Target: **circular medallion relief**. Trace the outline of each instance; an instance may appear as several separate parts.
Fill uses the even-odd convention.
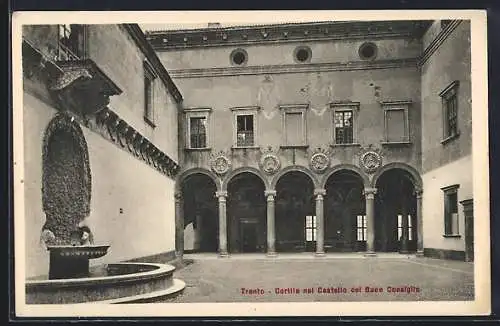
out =
[[[328,167],[330,163],[330,160],[328,156],[324,153],[315,153],[311,158],[310,163],[311,167],[315,172],[320,173],[325,171]]]
[[[279,159],[276,155],[272,154],[265,154],[261,159],[261,167],[264,172],[268,174],[272,174],[276,173],[279,169],[280,167],[280,163]]]
[[[213,171],[217,174],[221,175],[227,173],[230,168],[231,163],[230,163],[229,159],[224,156],[217,156],[213,161],[211,166]]]
[[[379,153],[378,153],[374,151],[368,151],[361,156],[360,162],[362,167],[364,168],[366,172],[370,173],[375,171],[380,167],[382,163],[382,159]]]

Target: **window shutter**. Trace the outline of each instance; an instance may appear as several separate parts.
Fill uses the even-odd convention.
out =
[[[386,110],[387,132],[387,142],[402,142],[407,141],[405,131],[405,117],[404,110]]]
[[[303,132],[302,113],[287,113],[285,116],[286,133],[286,137],[287,145],[303,145]]]

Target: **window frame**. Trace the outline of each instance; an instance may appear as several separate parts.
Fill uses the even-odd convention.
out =
[[[186,139],[185,148],[189,150],[210,150],[211,146],[211,115],[212,109],[204,107],[198,107],[196,108],[190,108],[184,109],[184,112],[186,120]],[[206,118],[206,136],[205,147],[192,147],[191,142],[191,118]]]
[[[88,26],[83,24],[57,24],[57,35],[58,39],[57,46],[57,61],[64,61],[83,60],[87,58],[87,48]],[[65,36],[67,31],[70,31],[67,36],[70,37],[71,33],[72,26],[78,26],[78,28],[81,28],[81,33],[77,37],[77,54],[71,47],[67,45],[62,42],[61,31],[64,31],[63,35]]]
[[[304,237],[306,242],[316,242],[317,240],[317,219],[316,215],[307,215],[305,216],[304,227]],[[308,240],[307,235],[307,230],[311,230],[311,240]],[[307,218],[310,217],[311,217],[311,226],[308,226],[307,223]]]
[[[366,214],[360,214],[356,215],[356,241],[359,242],[366,242],[367,240],[367,225]],[[362,239],[359,239],[359,232],[361,229]],[[359,221],[359,220],[361,217],[361,227]]]
[[[459,122],[459,87],[460,83],[457,79],[449,84],[446,88],[439,93],[440,98],[441,96],[442,116],[442,126],[443,134],[441,142],[443,145],[447,143],[451,140],[456,138],[460,135]],[[453,100],[455,104],[455,133],[450,135],[449,120],[450,120],[448,108],[451,100]]]
[[[344,101],[340,102],[333,102],[329,104],[331,111],[332,109],[331,122],[331,129],[332,127],[331,136],[332,142],[331,146],[337,147],[354,146],[361,146],[358,142],[358,121],[360,105],[360,102]],[[350,110],[352,113],[352,143],[341,143],[337,144],[336,135],[335,116],[337,112],[345,112]]]
[[[385,101],[381,102],[382,107],[384,111],[384,141],[381,143],[384,145],[400,145],[411,144],[410,129],[410,124],[409,109],[413,102],[409,100],[396,100],[394,101]],[[388,120],[388,116],[390,111],[403,111],[404,127],[404,139],[401,141],[393,141],[389,140],[388,128],[389,126]]]
[[[443,216],[444,228],[443,237],[456,238],[461,237],[460,232],[461,229],[460,226],[459,203],[458,192],[460,186],[458,184],[454,184],[440,189],[443,191]],[[456,212],[451,211],[449,203],[449,199],[450,195],[456,195],[456,200],[455,204]],[[456,232],[453,232],[453,214],[456,214],[456,221],[455,219],[456,227]]]
[[[282,143],[281,148],[308,148],[307,141],[307,116],[306,114],[310,104],[286,104],[284,105],[280,105],[279,108],[281,112],[282,118]],[[299,144],[289,144],[288,142],[286,120],[286,114],[301,114],[302,132],[302,142]]]
[[[150,62],[147,60],[143,60],[144,80],[144,104],[143,113],[144,121],[152,127],[155,128],[156,126],[155,121],[156,115],[154,102],[155,98],[155,81],[158,76]],[[149,82],[150,94],[148,93],[147,88],[147,82]]]
[[[230,108],[233,114],[232,125],[233,123],[233,144],[232,148],[234,149],[257,148],[259,148],[259,131],[258,112],[260,111],[260,107],[256,106],[250,106],[246,107],[236,107]],[[237,135],[238,137],[237,122],[238,116],[244,116],[249,115],[253,116],[253,145],[243,146],[238,146],[238,142]]]
[[[409,214],[407,215],[408,221],[407,225],[408,233],[408,241],[413,241],[413,229],[412,218],[411,214]],[[397,233],[398,233],[397,237],[398,241],[402,236],[403,229],[402,220],[403,215],[402,214],[398,214],[397,217]]]

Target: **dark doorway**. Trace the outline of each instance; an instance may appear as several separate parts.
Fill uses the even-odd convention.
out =
[[[257,220],[240,220],[240,231],[241,245],[240,252],[254,252],[258,251],[258,235],[257,231],[258,225]]]
[[[375,250],[381,252],[416,251],[417,224],[416,215],[416,198],[414,192],[414,185],[412,177],[407,171],[400,169],[392,169],[383,173],[379,178],[376,185],[377,191],[375,204]],[[407,231],[407,245],[405,246],[402,240],[406,227]]]
[[[361,177],[353,171],[344,170],[332,174],[328,179],[326,184],[325,213],[325,251],[349,252],[356,251],[364,251],[366,244],[366,227],[365,204],[363,193],[364,186]]]
[[[276,187],[277,194],[275,206],[276,212],[276,251],[289,252],[315,251],[316,239],[315,208],[315,204],[313,195],[314,185],[311,179],[306,174],[296,171],[285,173],[278,181]]]
[[[217,252],[218,248],[218,210],[216,198],[215,199],[216,186],[212,179],[204,174],[199,173],[188,176],[182,183],[182,190],[184,202],[184,226],[185,230],[192,223],[193,237],[192,249],[190,244],[185,244],[186,251],[205,252]]]
[[[233,177],[228,184],[228,207],[227,211],[228,223],[228,252],[265,252],[266,248],[266,215],[265,186],[262,180],[255,174],[248,172],[243,172]]]

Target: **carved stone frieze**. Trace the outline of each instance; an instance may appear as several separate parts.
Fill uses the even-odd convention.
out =
[[[270,175],[274,174],[280,170],[281,164],[279,157],[273,150],[272,147],[268,146],[262,153],[262,155],[260,161],[260,167],[263,172]]]
[[[361,150],[359,156],[359,163],[361,168],[367,173],[371,174],[376,172],[382,165],[383,160],[382,155],[379,149],[375,149],[371,146],[368,147]]]
[[[231,162],[227,154],[223,151],[219,151],[219,152],[214,153],[211,155],[210,164],[212,171],[216,173],[216,174],[220,176],[225,174],[230,170],[231,166]]]
[[[314,172],[319,173],[323,173],[330,165],[330,158],[327,150],[321,149],[322,148],[317,148],[313,153],[311,156],[310,161],[310,167]]]

